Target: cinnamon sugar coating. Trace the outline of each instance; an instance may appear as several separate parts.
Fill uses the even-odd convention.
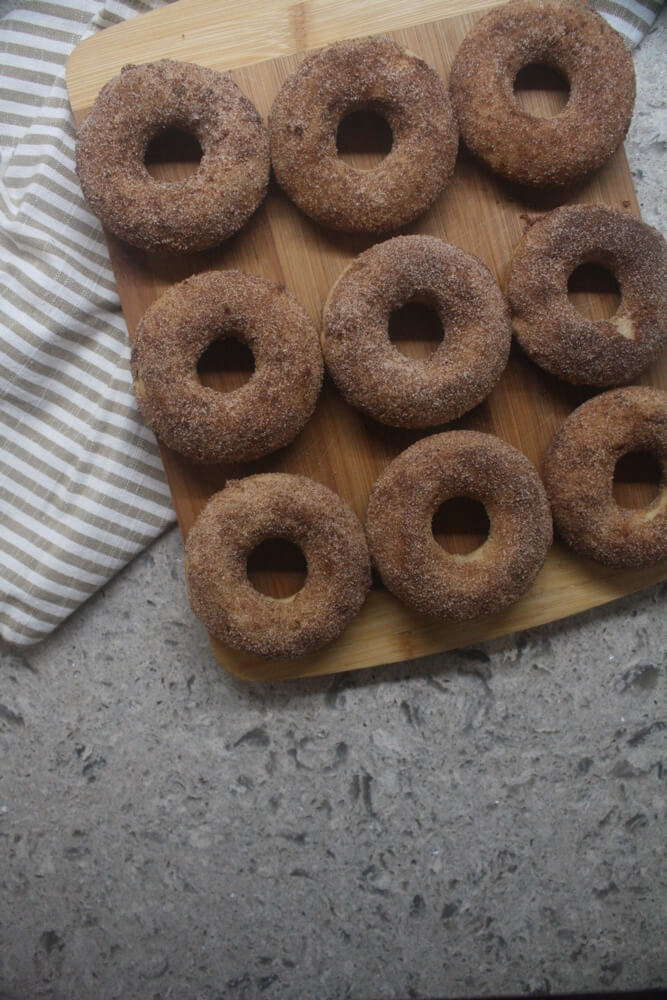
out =
[[[476,23],[462,43],[454,61],[450,77],[450,92],[462,136],[470,150],[483,160],[491,170],[512,181],[541,188],[569,184],[602,165],[623,141],[630,123],[635,97],[635,77],[632,59],[619,34],[585,4],[564,0],[513,0],[505,6],[491,11]],[[564,75],[570,86],[569,101],[561,113],[551,118],[538,118],[522,109],[514,94],[514,81],[519,71],[530,64],[546,65]]]
[[[433,236],[399,236],[374,246],[357,257],[333,286],[323,310],[323,348],[326,364],[338,388],[349,403],[380,422],[397,427],[424,427],[451,421],[484,400],[499,379],[507,363],[512,338],[508,307],[491,272],[479,259]],[[389,339],[388,328],[391,312],[416,299],[433,307],[440,319],[444,334],[443,341],[428,358],[415,360],[404,356]]]
[[[497,437],[479,432],[453,431],[426,437],[405,450],[390,464],[372,488],[368,506],[366,528],[372,558],[387,588],[408,606],[421,613],[445,620],[464,620],[498,612],[518,599],[530,586],[544,562],[552,540],[552,522],[545,491],[536,470],[522,453]],[[476,551],[464,556],[448,552],[437,543],[432,530],[432,518],[444,501],[463,495],[484,504],[490,523],[489,537]]]
[[[102,89],[77,135],[76,167],[86,201],[105,226],[118,237],[146,251],[186,253],[216,246],[243,227],[265,197],[270,171],[268,132],[252,102],[242,93],[229,74],[195,65],[166,59],[137,66],[129,65]],[[152,178],[143,162],[149,145],[155,136],[168,129],[180,129],[195,136],[202,148],[202,157],[196,172],[183,179],[167,182]]]
[[[147,310],[136,329],[131,361],[136,398],[144,419],[162,441],[179,453],[200,462],[245,462],[265,456],[288,443],[300,432],[315,408],[323,377],[323,363],[317,332],[304,310],[286,290],[259,277],[238,271],[212,271],[193,276],[171,287]],[[256,371],[244,385],[226,394],[200,383],[196,365],[210,343],[226,336],[243,341],[253,353]]]
[[[559,208],[547,214],[528,229],[513,258],[508,285],[514,328],[518,341],[533,361],[554,375],[572,383],[606,386],[629,382],[645,371],[658,356],[667,342],[667,243],[658,231],[632,216],[606,206],[574,205]],[[594,322],[577,311],[568,299],[568,278],[580,264],[594,262],[610,270],[616,278],[621,292],[621,303],[614,317]]]
[[[264,474],[230,482],[210,499],[192,527],[186,541],[186,577],[192,609],[212,634],[229,646],[264,657],[293,657],[313,652],[336,638],[361,609],[370,586],[370,561],[362,525],[343,499],[324,486],[300,475]],[[307,560],[308,574],[303,588],[287,600],[269,598],[255,589],[247,577],[247,557],[266,538],[285,538],[300,548]]]
[[[580,405],[562,424],[551,443],[543,463],[543,477],[556,525],[567,544],[581,554],[609,566],[621,568],[649,566],[667,558],[667,393],[658,389],[641,386],[631,386],[605,392]],[[638,510],[620,507],[613,496],[613,480],[616,463],[623,455],[637,451],[648,452],[655,456],[661,467],[661,481],[658,494],[651,504]]]
[[[387,37],[377,36],[339,42],[305,59],[281,89],[274,102],[269,119],[272,164],[279,184],[304,213],[327,228],[353,233],[379,233],[391,231],[415,219],[428,208],[452,177],[458,144],[458,135],[447,89],[438,74],[423,61]],[[374,170],[361,171],[339,159],[336,144],[337,129],[343,117],[360,108],[374,111],[386,120],[393,133],[392,150]]]

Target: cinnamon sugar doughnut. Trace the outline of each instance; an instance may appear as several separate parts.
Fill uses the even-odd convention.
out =
[[[108,230],[129,243],[148,251],[185,253],[216,246],[240,229],[263,201],[268,183],[270,167],[268,133],[252,102],[241,92],[228,73],[166,59],[137,66],[128,65],[102,89],[77,135],[76,166],[85,198]],[[160,132],[176,128],[192,134],[202,147],[202,159],[196,171],[184,179],[168,182],[153,179],[143,163],[149,144]]]
[[[435,237],[411,235],[394,238],[375,246],[358,256],[333,286],[325,305],[323,319],[323,348],[328,369],[347,401],[380,422],[399,427],[424,427],[451,421],[479,403],[494,387],[506,365],[510,349],[511,331],[508,307],[490,271],[479,259]],[[434,307],[443,326],[444,340],[428,358],[416,360],[402,355],[388,337],[388,321],[393,311],[415,299]]]
[[[508,290],[517,340],[532,360],[554,375],[573,383],[608,386],[631,381],[647,369],[659,355],[667,340],[667,244],[659,232],[634,217],[606,206],[574,205],[559,208],[549,213],[529,228],[518,248],[512,262]],[[599,263],[615,275],[621,291],[621,305],[612,318],[594,322],[580,314],[568,300],[568,278],[579,265],[591,262]]]
[[[380,233],[399,228],[425,211],[447,184],[453,172],[459,138],[446,87],[437,73],[422,60],[386,37],[379,36],[339,42],[307,58],[284,84],[274,102],[269,119],[272,164],[279,184],[304,213],[328,228],[353,233]],[[336,142],[338,124],[351,112],[362,109],[374,111],[386,120],[393,133],[392,150],[375,169],[364,171],[353,168],[338,157]]]
[[[552,525],[547,498],[536,470],[521,452],[493,435],[469,431],[453,431],[426,437],[405,450],[389,465],[372,488],[368,506],[366,527],[372,558],[387,588],[408,606],[421,613],[447,620],[462,620],[495,613],[517,600],[533,582],[545,559],[552,540]],[[445,500],[463,495],[484,504],[490,523],[488,540],[467,556],[445,551],[434,538],[432,527],[433,516]]]
[[[213,271],[191,277],[171,287],[144,313],[135,333],[131,362],[136,398],[145,420],[162,441],[180,454],[201,462],[245,462],[267,455],[288,443],[298,434],[313,412],[322,382],[323,362],[315,328],[299,303],[286,290],[257,276],[237,271]],[[232,392],[222,393],[199,382],[196,365],[210,343],[226,336],[242,340],[254,354],[255,370],[248,382]]]
[[[457,51],[450,77],[450,92],[461,134],[469,148],[495,172],[509,180],[537,187],[567,185],[602,165],[623,141],[631,119],[635,95],[635,77],[632,59],[619,34],[585,4],[562,0],[514,0],[507,5],[489,12],[475,24]],[[513,93],[514,81],[519,71],[530,64],[546,65],[564,75],[570,86],[569,101],[561,113],[551,118],[539,118],[523,110]]]
[[[315,651],[338,636],[361,608],[370,585],[370,561],[363,529],[355,514],[339,496],[320,484],[299,475],[264,474],[230,482],[210,499],[192,527],[186,541],[186,576],[192,609],[212,634],[229,646],[264,657],[292,657]],[[255,547],[268,538],[285,538],[299,547],[306,559],[308,572],[304,587],[287,600],[271,598],[254,589],[247,576],[247,558]]]
[[[563,423],[552,441],[544,460],[543,477],[556,525],[567,544],[583,555],[612,567],[642,567],[656,563],[667,557],[667,393],[655,388],[632,386],[608,391],[589,400],[577,408]],[[638,509],[620,507],[613,496],[613,480],[616,463],[626,454],[637,451],[648,452],[655,456],[661,467],[662,478],[658,495],[648,506]]]

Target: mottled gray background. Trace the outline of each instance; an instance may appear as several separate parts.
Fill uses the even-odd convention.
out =
[[[665,985],[664,769],[666,633],[663,586],[551,626],[410,664],[277,686],[245,686],[220,671],[185,598],[181,540],[174,529],[137,560],[48,640],[23,652],[0,646],[0,999],[78,1000],[197,998],[392,998],[632,988]],[[665,230],[664,197],[666,18],[636,53],[640,95],[627,148],[645,219]]]

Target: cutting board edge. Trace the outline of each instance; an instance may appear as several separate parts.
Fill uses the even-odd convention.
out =
[[[269,11],[264,0],[254,0],[253,5],[263,10],[262,45],[256,40],[253,48],[238,54],[240,25],[236,19],[229,26],[236,32],[225,69],[230,70],[303,52],[327,45],[338,40],[439,21],[465,14],[477,14],[503,4],[508,0],[422,0],[418,13],[413,11],[409,20],[405,4],[396,0],[372,0],[363,6],[364,18],[386,17],[387,21],[373,25],[365,22],[361,31],[358,26],[358,0],[344,0],[333,5],[329,0],[273,0]],[[190,15],[182,26],[190,31],[199,29],[201,10],[215,4],[218,0],[179,0],[174,4],[141,14],[105,29],[80,41],[69,56],[66,65],[66,84],[71,107],[75,114],[89,110],[99,90],[128,63],[152,61],[150,57],[135,58],[128,43],[155,23],[176,25],[180,16],[194,9],[197,15],[194,21]],[[90,76],[86,69],[94,66],[95,85],[84,90],[80,81]],[[335,31],[329,35],[330,9],[335,7],[338,12]],[[117,47],[123,51],[123,58],[107,58],[107,49]],[[246,1],[243,20],[248,22]],[[185,38],[179,27],[175,32]],[[201,27],[207,22],[201,18]],[[271,28],[271,38],[266,37]]]
[[[584,607],[580,604],[564,614],[557,611],[551,614],[545,602],[545,613],[532,616],[531,624],[526,625],[513,621],[517,611],[517,604],[491,619],[459,623],[460,630],[465,633],[468,627],[476,626],[477,634],[473,637],[455,638],[456,628],[450,639],[439,638],[438,625],[424,618],[424,631],[430,638],[425,642],[413,637],[405,649],[393,649],[388,644],[383,655],[375,654],[362,665],[351,662],[345,654],[338,655],[335,642],[329,647],[298,661],[299,671],[295,671],[295,660],[270,661],[248,657],[241,660],[218,640],[209,634],[212,649],[220,667],[238,680],[259,683],[329,675],[379,667],[443,654],[553,623],[574,618],[589,611],[610,605],[624,598],[651,588],[667,581],[667,561],[642,572],[642,582],[623,583],[623,577],[601,577],[594,599]],[[606,581],[612,589],[607,593],[602,585]]]

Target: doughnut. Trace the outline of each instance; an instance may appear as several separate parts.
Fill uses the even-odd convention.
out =
[[[543,463],[543,477],[556,525],[565,542],[580,554],[611,567],[646,567],[667,558],[667,393],[652,387],[632,386],[607,391],[587,401],[571,413],[558,430],[550,445]],[[636,451],[649,452],[659,461],[662,475],[660,491],[654,501],[644,508],[630,509],[619,506],[613,495],[613,480],[616,463],[624,455]]]
[[[458,134],[447,90],[439,75],[422,60],[383,35],[339,42],[307,58],[284,84],[273,103],[269,119],[272,164],[277,181],[289,197],[308,216],[325,227],[350,233],[379,233],[393,230],[415,219],[429,207],[452,177],[458,144]],[[353,168],[338,157],[336,142],[338,124],[351,112],[363,109],[373,111],[385,119],[393,134],[392,150],[376,168],[366,171]]]
[[[213,636],[233,648],[264,657],[293,657],[313,652],[338,636],[361,608],[370,586],[370,560],[362,525],[347,504],[327,487],[299,475],[261,474],[230,482],[209,500],[189,532],[186,543],[186,578],[192,609]],[[288,599],[276,599],[257,592],[247,577],[247,558],[254,548],[267,538],[283,538],[298,546],[305,556],[308,571],[304,587]]]
[[[513,258],[508,285],[514,328],[519,343],[532,360],[552,374],[569,382],[599,386],[611,386],[631,381],[647,369],[658,356],[667,341],[667,243],[658,231],[626,213],[601,205],[573,205],[559,208],[545,215],[528,229]],[[614,317],[594,322],[577,311],[568,299],[568,278],[580,264],[596,262],[614,273],[620,287],[621,303]]]
[[[237,271],[212,271],[193,276],[171,287],[146,312],[137,326],[130,360],[137,402],[147,424],[168,447],[193,460],[206,463],[245,462],[265,456],[290,442],[300,432],[315,408],[323,377],[323,363],[316,329],[298,302],[286,290],[257,276]],[[255,371],[246,383],[232,392],[222,393],[199,382],[196,365],[207,347],[216,339],[231,337],[244,342],[254,355]]]
[[[462,137],[470,150],[494,172],[511,181],[539,188],[568,185],[605,163],[625,137],[631,119],[635,96],[635,78],[632,58],[618,33],[586,5],[568,0],[516,0],[490,12],[475,24],[456,53],[450,76],[450,92]],[[523,110],[514,94],[514,82],[519,71],[530,64],[546,65],[563,75],[571,87],[568,103],[561,113],[549,118],[536,117]]]
[[[168,253],[184,253],[217,246],[245,224],[265,197],[270,171],[268,133],[254,105],[239,89],[229,74],[196,65],[164,59],[153,63],[127,66],[102,89],[79,131],[76,152],[76,168],[86,201],[102,222],[114,235],[143,250]],[[159,133],[175,128],[194,135],[203,153],[197,171],[184,179],[167,182],[153,178],[143,163],[149,144]]]
[[[366,529],[372,558],[386,587],[408,607],[439,619],[457,621],[495,613],[516,601],[530,586],[544,562],[552,540],[552,524],[547,497],[536,470],[521,452],[493,435],[471,431],[450,431],[426,437],[407,449],[391,462],[372,488],[367,509]],[[450,554],[437,543],[432,530],[432,518],[443,502],[463,495],[484,504],[490,524],[488,539],[469,555]]]
[[[324,307],[322,341],[326,364],[335,382],[348,403],[382,423],[398,427],[425,427],[453,420],[485,399],[500,377],[508,361],[511,339],[511,327],[508,307],[489,269],[477,258],[435,237],[413,235],[397,237],[376,245],[358,256],[336,282]],[[388,338],[388,325],[391,312],[413,300],[423,301],[438,313],[444,332],[444,340],[428,358],[415,360],[404,356]]]

